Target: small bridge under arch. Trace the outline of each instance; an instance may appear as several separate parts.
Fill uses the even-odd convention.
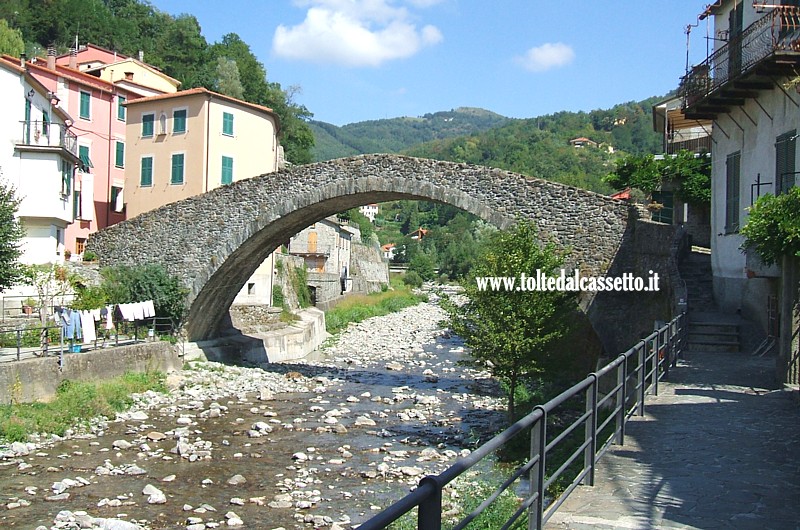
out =
[[[328,216],[364,204],[402,199],[437,201],[456,206],[502,228],[521,217],[535,221],[541,238],[571,250],[570,262],[587,274],[620,273],[620,256],[630,256],[630,243],[637,216],[626,204],[592,192],[493,168],[433,160],[381,154],[359,156],[294,167],[251,178],[158,208],[92,235],[86,247],[100,255],[101,266],[158,263],[180,278],[189,290],[186,328],[189,340],[213,339],[237,293],[258,266],[276,248],[305,227]],[[615,347],[616,340],[593,323],[607,349]],[[597,296],[590,303],[595,306],[602,297]]]

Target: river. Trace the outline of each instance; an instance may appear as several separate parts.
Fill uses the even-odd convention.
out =
[[[0,464],[0,490],[5,511],[0,512],[0,528],[96,528],[133,529],[242,527],[247,528],[350,528],[404,495],[423,475],[440,471],[494,433],[505,417],[498,389],[488,373],[459,363],[467,358],[462,342],[438,326],[445,313],[433,303],[425,303],[351,326],[309,359],[289,364],[269,364],[256,367],[227,366],[214,363],[192,363],[192,368],[169,376],[170,394],[148,393],[139,397],[134,408],[110,421],[99,420],[61,440],[15,445],[16,452],[6,450]]]

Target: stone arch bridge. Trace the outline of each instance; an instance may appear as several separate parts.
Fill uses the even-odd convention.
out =
[[[502,228],[521,217],[535,221],[541,238],[571,250],[570,261],[587,274],[601,275],[630,268],[629,251],[636,216],[626,204],[592,192],[492,168],[394,155],[363,155],[285,169],[244,180],[155,209],[90,236],[87,248],[99,254],[101,265],[130,265],[156,262],[182,279],[189,290],[186,330],[190,341],[214,338],[236,294],[259,265],[278,246],[309,225],[335,213],[369,203],[403,199],[436,201],[456,206]],[[606,348],[614,348],[616,340],[610,333],[602,333],[603,309],[592,322]],[[590,302],[598,308],[600,296]]]

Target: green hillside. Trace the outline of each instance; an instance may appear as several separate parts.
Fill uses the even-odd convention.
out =
[[[315,137],[316,144],[312,152],[315,160],[320,161],[366,153],[396,153],[415,145],[430,141],[480,133],[509,122],[508,118],[483,109],[462,107],[450,111],[438,112],[418,117],[406,117],[358,122],[339,127],[328,123],[315,121],[309,122]]]

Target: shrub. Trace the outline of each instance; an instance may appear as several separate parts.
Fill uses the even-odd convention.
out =
[[[423,283],[423,279],[417,272],[413,271],[408,271],[403,278],[403,283],[408,286],[417,288],[421,287]]]

